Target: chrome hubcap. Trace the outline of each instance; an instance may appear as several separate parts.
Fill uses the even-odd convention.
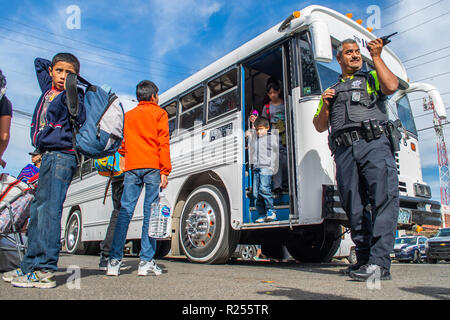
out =
[[[187,217],[185,229],[187,235],[190,242],[193,247],[198,248],[206,247],[213,238],[216,230],[216,219],[214,211],[212,207],[207,201],[201,201],[194,205]]]
[[[69,250],[72,250],[74,247],[76,243],[78,236],[78,221],[75,217],[71,222],[69,226],[67,241],[68,242],[67,246]]]

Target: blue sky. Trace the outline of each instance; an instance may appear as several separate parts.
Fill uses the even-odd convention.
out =
[[[335,1],[243,0],[239,1],[211,0],[196,0],[56,1],[12,1],[0,0],[2,9],[0,13],[0,66],[8,80],[8,95],[16,110],[32,113],[40,92],[34,73],[33,60],[38,56],[50,59],[58,52],[72,52],[81,60],[81,74],[93,82],[100,84],[109,83],[119,95],[127,108],[133,107],[135,85],[141,80],[150,79],[156,82],[162,92],[283,20],[292,12],[313,4],[323,5],[342,13],[352,12],[354,19],[366,19],[368,15],[366,11],[369,6],[375,4],[381,8],[381,29],[373,31],[378,35],[384,35],[396,31],[403,32],[389,45],[406,64],[411,81],[423,80],[436,86],[443,95],[444,102],[448,106],[450,86],[450,66],[449,5],[448,0]],[[30,119],[15,112],[13,120],[12,135],[9,147],[4,156],[8,166],[3,171],[16,175],[29,160],[28,152],[32,150],[28,130]],[[419,134],[424,180],[432,185],[434,199],[439,199],[439,187],[435,137],[433,130],[427,130]],[[432,117],[425,115],[421,105],[421,95],[412,95],[411,99],[414,113],[418,129],[432,126]],[[68,29],[66,23],[71,15],[65,10],[72,5],[80,7],[81,29]],[[446,141],[450,144],[450,134],[446,134]]]

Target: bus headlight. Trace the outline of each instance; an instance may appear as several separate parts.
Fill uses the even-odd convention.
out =
[[[416,183],[414,183],[414,191],[416,196],[421,197],[427,198],[431,198],[431,190],[430,186],[422,184]]]

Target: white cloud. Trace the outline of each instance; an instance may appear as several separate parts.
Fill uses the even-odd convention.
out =
[[[163,0],[153,0],[152,5],[158,13],[152,16],[152,23],[155,28],[152,39],[156,49],[155,55],[159,57],[163,56],[169,51],[178,48],[195,40],[195,35],[207,26],[209,20],[212,15],[219,11],[222,5],[218,1],[204,0],[173,0],[169,1]]]

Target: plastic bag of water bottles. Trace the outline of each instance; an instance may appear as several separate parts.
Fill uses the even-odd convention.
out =
[[[157,201],[152,204],[150,216],[149,227],[149,236],[156,239],[167,239],[171,237],[171,227],[172,221],[170,205],[167,199],[163,193],[159,193],[159,202]]]

